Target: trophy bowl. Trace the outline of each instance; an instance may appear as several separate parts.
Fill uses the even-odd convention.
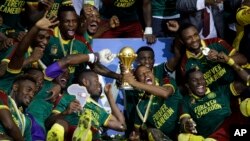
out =
[[[120,51],[118,55],[118,57],[120,61],[123,65],[125,69],[124,72],[127,73],[125,72],[130,72],[132,69],[132,64],[136,58],[137,56],[137,55],[133,49],[132,47],[126,46],[127,47],[123,47]],[[131,86],[126,82],[123,80],[122,79],[122,83],[121,88],[126,90],[133,89],[132,86]]]

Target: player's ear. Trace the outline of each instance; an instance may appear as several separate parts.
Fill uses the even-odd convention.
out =
[[[12,87],[13,91],[17,91],[18,89],[18,84],[15,83],[15,85],[14,83]]]
[[[89,80],[88,80],[84,78],[83,77],[82,83],[86,88],[89,84]]]

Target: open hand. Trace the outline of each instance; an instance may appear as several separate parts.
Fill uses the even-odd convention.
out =
[[[51,17],[47,18],[48,11],[46,11],[44,16],[39,20],[37,21],[35,25],[37,25],[35,26],[41,29],[48,30],[53,30],[53,27],[57,25],[59,22],[57,19],[57,17],[53,16],[55,17]]]

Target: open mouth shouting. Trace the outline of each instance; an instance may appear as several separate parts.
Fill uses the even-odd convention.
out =
[[[145,79],[146,83],[147,84],[152,85],[153,83],[152,79],[148,77]]]

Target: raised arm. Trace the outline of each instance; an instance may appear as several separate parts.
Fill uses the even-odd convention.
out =
[[[47,19],[45,14],[43,18],[38,21],[30,30],[23,39],[20,43],[18,47],[14,53],[13,57],[11,59],[10,64],[9,62],[8,67],[9,69],[20,70],[22,68],[24,60],[24,55],[28,48],[31,43],[32,39],[33,39],[40,29],[47,30],[49,30],[49,27],[56,25],[60,21],[56,21],[56,19],[54,18]]]
[[[108,121],[107,126],[112,129],[114,129],[120,131],[124,131],[126,130],[126,126],[125,119],[123,114],[119,109],[115,102],[112,92],[111,84],[107,84],[105,87],[105,90],[104,90],[110,105],[112,112],[111,118]]]
[[[123,77],[126,82],[127,82],[135,88],[141,90],[143,90],[156,96],[157,96],[161,97],[166,98],[172,94],[174,93],[174,88],[169,85],[164,86],[160,86],[148,84],[142,83],[144,82],[140,82],[136,80],[135,80],[134,76],[129,71],[128,73],[124,73]]]
[[[97,73],[106,77],[112,78],[120,81],[122,77],[121,75],[114,72],[110,70],[102,64],[98,62],[96,63],[92,66],[92,69]]]
[[[54,2],[54,0],[39,0],[41,1],[33,2],[27,2],[27,4],[25,8],[27,12],[28,16],[29,23],[30,21],[31,23],[32,24],[36,23],[39,19],[41,19],[46,12],[50,10]]]

